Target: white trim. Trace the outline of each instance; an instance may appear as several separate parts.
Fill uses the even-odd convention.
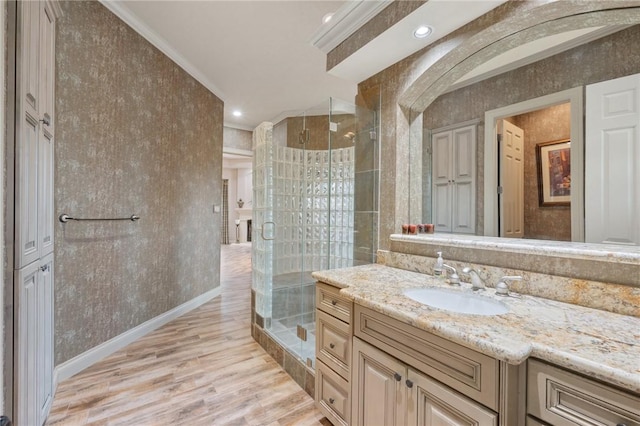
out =
[[[497,173],[487,173],[487,170],[497,170],[498,149],[495,135],[497,134],[496,124],[498,120],[509,117],[568,102],[571,103],[571,172],[572,177],[571,206],[571,227],[572,241],[584,241],[584,137],[583,118],[584,114],[583,95],[583,86],[574,88],[485,112],[485,136],[484,143],[485,147],[484,162],[484,236],[497,236],[499,227],[498,220],[498,199],[497,194],[498,178]]]
[[[474,119],[458,123],[457,123],[431,130],[432,134],[458,129],[460,128],[474,125],[477,126],[481,123],[482,123],[482,119],[477,118],[475,119]]]
[[[190,62],[179,53],[163,38],[145,24],[136,16],[132,13],[121,3],[109,0],[99,0],[101,4],[109,10],[168,57],[172,60],[186,72],[206,87],[210,91],[219,98],[224,101],[225,95],[222,90],[213,83]]]
[[[459,89],[516,69],[550,57],[563,52],[588,43],[620,31],[630,27],[630,25],[613,25],[609,26],[605,26],[599,29],[554,46],[521,59],[473,77],[455,83],[450,86],[445,93],[448,93]]]
[[[233,129],[249,131],[252,131],[256,128],[248,125],[244,125],[236,123],[232,123],[225,121],[223,124],[224,127],[233,128]]]
[[[253,152],[251,150],[247,150],[229,147],[224,147],[223,145],[223,154],[229,154],[240,155],[244,156],[251,157],[253,156]]]
[[[221,286],[203,294],[137,326],[81,354],[55,367],[54,372],[54,388],[56,388],[58,383],[75,375],[106,357],[121,349],[140,338],[164,325],[174,319],[198,307],[221,294]]]
[[[0,104],[0,165],[4,165],[5,161],[5,136],[8,123],[6,123],[5,106],[6,69],[4,65],[5,51],[5,2],[0,2],[0,57],[4,63],[0,67]],[[0,371],[2,371],[0,386],[0,412],[4,414],[4,385],[7,381],[3,374],[7,371],[4,367],[4,353],[5,335],[4,312],[4,304],[5,282],[2,278],[0,288],[0,306],[2,310],[0,314]],[[4,188],[4,173],[0,173],[0,188]],[[0,196],[0,211],[4,211],[4,196]],[[0,221],[0,235],[4,237],[4,221]],[[4,260],[4,244],[0,244],[0,258]],[[4,277],[4,262],[0,262],[0,277]]]
[[[390,4],[394,0],[378,0],[374,1],[358,0],[352,0],[347,2],[336,11],[331,20],[322,26],[314,33],[309,42],[324,53],[328,53],[349,37]]]

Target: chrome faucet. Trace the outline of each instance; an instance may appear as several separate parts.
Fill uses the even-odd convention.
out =
[[[505,296],[509,296],[509,288],[507,282],[512,281],[520,281],[523,279],[522,276],[503,276],[500,280],[496,285],[496,295]]]
[[[478,272],[473,269],[469,267],[465,267],[463,270],[464,273],[469,274],[471,278],[472,290],[474,291],[483,290],[486,288],[485,284],[483,280],[478,273]]]
[[[452,273],[448,275],[448,280],[450,285],[459,286],[460,284],[460,279],[455,268],[449,265],[445,264],[442,264],[443,268]]]

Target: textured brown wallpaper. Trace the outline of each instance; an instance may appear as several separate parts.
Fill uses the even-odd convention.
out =
[[[549,206],[543,207],[539,205],[536,148],[536,144],[557,140],[570,138],[571,125],[570,120],[570,104],[567,103],[513,117],[512,123],[524,130],[524,186],[524,238],[555,240],[560,241],[571,241],[571,210],[569,206]]]
[[[139,222],[82,222],[56,225],[55,349],[57,365],[181,304],[219,286],[220,216],[212,212],[212,204],[221,204],[221,184],[223,133],[223,102],[211,93],[96,1],[61,2],[64,13],[57,26],[57,72],[56,212],[84,217],[141,216]]]
[[[253,133],[250,131],[232,128],[228,127],[223,127],[223,147],[228,148],[240,149],[250,151],[252,150],[252,137]]]

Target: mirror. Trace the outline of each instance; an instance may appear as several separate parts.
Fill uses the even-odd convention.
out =
[[[524,131],[524,193],[521,205],[524,219],[522,233],[516,237],[564,241],[584,241],[584,196],[591,188],[584,188],[583,109],[584,86],[640,72],[640,56],[629,48],[640,45],[640,24],[622,26],[612,25],[571,29],[524,44],[496,56],[494,51],[491,59],[482,63],[454,83],[423,110],[412,111],[410,119],[410,185],[409,218],[412,223],[446,223],[440,218],[446,214],[458,215],[449,221],[450,228],[439,231],[480,235],[505,236],[509,233],[506,218],[510,218],[508,187],[509,179],[504,178],[500,185],[503,195],[497,195],[500,176],[497,142],[492,141],[505,125],[515,125]],[[561,140],[571,140],[571,150],[545,149],[545,154],[558,156],[558,166],[554,166],[564,196],[570,188],[570,202],[540,201],[545,180],[539,174],[542,167],[536,152]],[[441,191],[438,181],[444,174],[437,169],[454,158],[472,177],[472,183],[459,186],[457,196]],[[456,139],[463,128],[474,128],[475,146],[465,145],[464,139]],[[461,150],[443,152],[443,146],[461,145]],[[457,202],[464,207],[457,214],[451,204]],[[551,167],[547,160],[544,171],[551,174]],[[482,50],[473,55],[477,64]],[[490,192],[496,187],[496,195]]]

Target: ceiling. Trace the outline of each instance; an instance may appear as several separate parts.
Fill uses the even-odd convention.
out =
[[[272,1],[268,0],[205,0],[197,1],[175,0],[102,0],[103,4],[156,46],[225,102],[225,125],[250,131],[263,121],[277,122],[287,116],[295,115],[327,101],[331,97],[353,102],[358,83],[460,26],[487,12],[506,0],[431,0],[375,39],[330,73],[326,72],[326,53],[310,43],[320,33],[330,32],[340,26],[339,38],[333,40],[339,42],[364,23],[364,19],[389,4],[390,0],[313,1],[309,0]],[[439,26],[429,39],[417,41],[411,36],[416,23],[438,16]],[[338,18],[323,26],[322,17],[333,11]],[[365,5],[369,15],[358,14],[358,5]],[[234,110],[242,110],[242,117],[232,116]],[[345,31],[345,22],[351,22],[351,26]]]
[[[373,16],[389,5],[392,0],[352,0],[342,1],[320,0],[198,0],[101,0],[101,2],[225,102],[225,126],[251,130],[264,121],[278,122],[285,117],[313,111],[317,105],[326,110],[330,96],[353,103],[358,83],[491,10],[507,0],[430,0],[377,36],[328,72],[326,68],[326,54]],[[559,52],[581,43],[610,33],[612,29],[593,28],[559,35],[513,49],[466,76],[451,87],[457,88]],[[435,26],[432,36],[418,41],[411,35],[419,22]],[[322,24],[323,15],[335,12],[334,18],[326,24]],[[243,111],[242,117],[232,116],[234,110]]]

